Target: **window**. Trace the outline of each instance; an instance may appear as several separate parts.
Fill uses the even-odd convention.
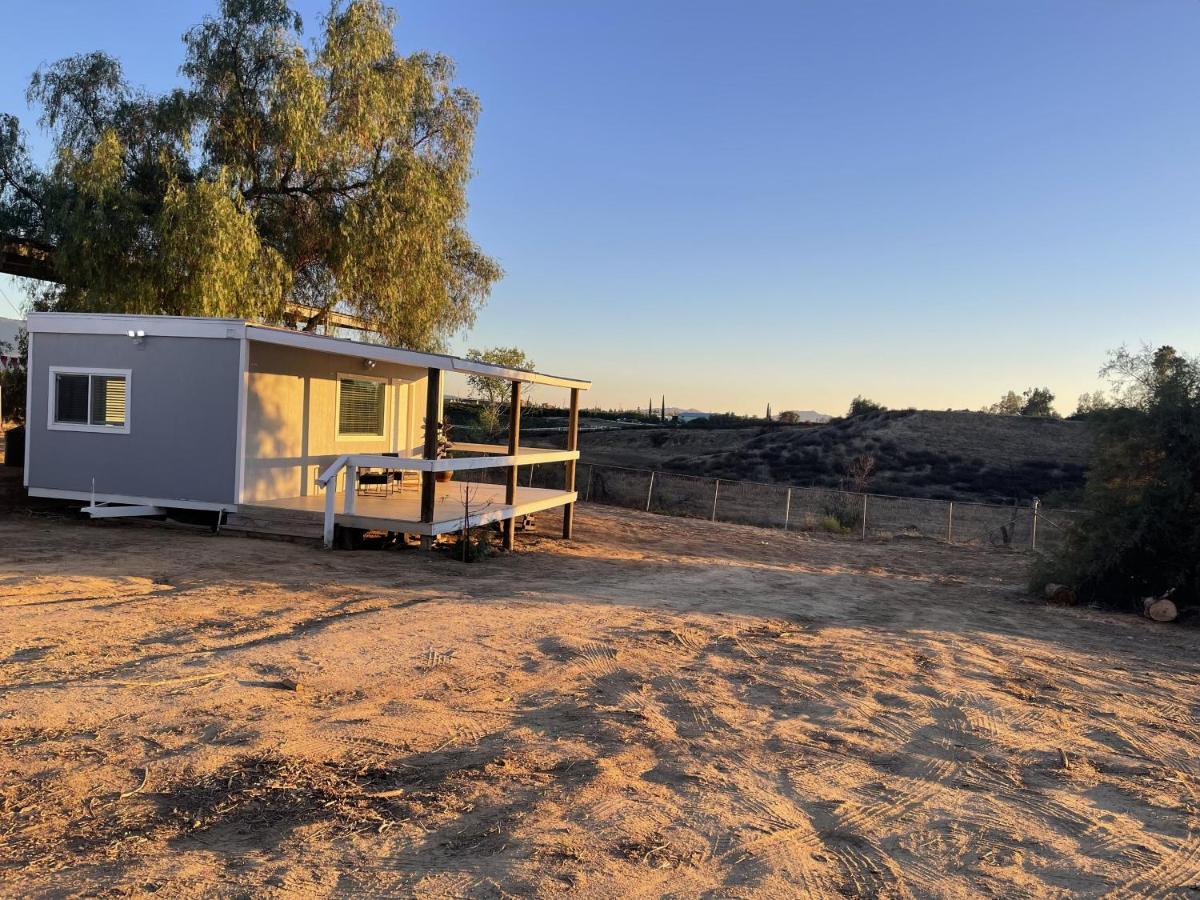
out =
[[[386,381],[353,376],[338,376],[338,424],[337,433],[339,438],[384,438],[385,431]]]
[[[129,433],[128,407],[130,372],[126,370],[93,370],[59,367],[50,367],[50,397],[48,425],[51,429],[99,432]]]

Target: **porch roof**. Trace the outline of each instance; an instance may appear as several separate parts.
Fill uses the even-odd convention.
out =
[[[126,334],[130,331],[144,331],[147,337],[160,336],[224,338],[242,338],[259,342],[295,347],[312,351],[467,374],[477,374],[526,383],[585,390],[591,387],[590,381],[504,367],[444,354],[428,353],[324,335],[318,335],[239,319],[95,313],[39,313],[30,313],[27,326],[29,333]]]

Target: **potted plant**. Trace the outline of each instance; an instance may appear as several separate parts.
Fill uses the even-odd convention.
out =
[[[436,459],[442,459],[446,458],[448,451],[452,449],[453,445],[450,439],[451,426],[443,422],[436,422],[436,438],[437,442]],[[436,472],[436,481],[441,482],[449,482],[453,477],[453,471],[446,470]]]

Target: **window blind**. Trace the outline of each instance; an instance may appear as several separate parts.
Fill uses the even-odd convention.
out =
[[[341,378],[340,383],[338,418],[338,431],[340,435],[371,436],[383,437],[384,433],[386,384],[382,382],[345,378]]]
[[[124,426],[126,417],[126,387],[125,378],[118,376],[91,375],[92,400],[91,405],[91,425]]]

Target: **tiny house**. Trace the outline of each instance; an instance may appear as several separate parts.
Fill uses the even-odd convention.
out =
[[[506,368],[440,354],[420,352],[230,319],[73,313],[30,314],[25,482],[30,495],[83,501],[92,516],[158,514],[170,509],[211,510],[215,522],[277,511],[276,519],[318,530],[328,546],[337,527],[419,534],[427,545],[437,535],[491,522],[505,522],[506,544],[511,546],[514,518],[542,510],[564,506],[564,537],[571,533],[580,392],[591,382]],[[435,423],[441,423],[446,373],[495,376],[512,384],[508,445],[454,444],[455,458],[444,458]],[[569,390],[571,408],[564,451],[520,448],[521,386],[534,384]],[[562,491],[518,486],[519,466],[562,462],[567,470]],[[504,468],[506,484],[487,484],[471,478],[469,473]],[[446,471],[461,473],[456,480],[444,481]]]

